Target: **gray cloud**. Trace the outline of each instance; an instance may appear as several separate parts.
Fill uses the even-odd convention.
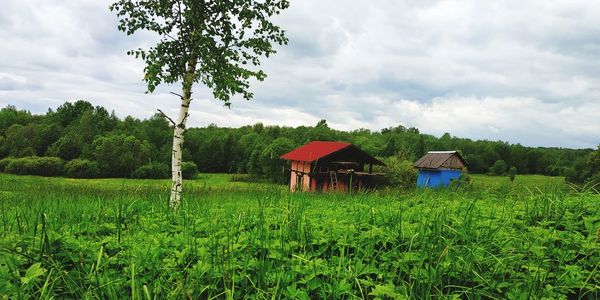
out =
[[[327,119],[332,127],[347,130],[360,128],[379,129],[400,124],[419,127],[423,132],[440,135],[448,131],[454,135],[482,139],[499,139],[535,146],[595,147],[600,141],[600,122],[595,121],[600,112],[600,29],[597,25],[600,15],[600,7],[594,0],[504,1],[392,1],[330,1],[302,0],[292,2],[291,8],[275,19],[287,32],[291,42],[262,65],[269,76],[266,81],[254,84],[255,99],[249,103],[236,97],[231,111],[212,99],[210,91],[200,85],[196,88],[190,121],[192,127],[214,123],[224,126],[239,126],[258,122],[293,126],[314,124],[320,119]],[[0,106],[11,104],[40,113],[67,100],[86,99],[124,116],[149,117],[157,107],[175,114],[177,99],[167,93],[179,86],[163,86],[153,95],[144,94],[143,64],[124,54],[128,50],[151,45],[156,38],[150,32],[128,37],[116,29],[117,19],[108,9],[110,1],[85,0],[54,2],[27,0],[7,0],[0,13]]]

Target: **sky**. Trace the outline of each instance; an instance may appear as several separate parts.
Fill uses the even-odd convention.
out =
[[[421,132],[438,136],[448,132],[455,136],[476,139],[499,140],[531,146],[582,148],[595,148],[600,142],[600,5],[597,0],[506,0],[492,1],[470,0],[291,0],[291,7],[273,20],[287,31],[289,45],[278,48],[278,54],[263,60],[262,68],[269,75],[265,81],[252,83],[253,101],[235,98],[230,109],[212,98],[210,90],[200,85],[195,86],[188,126],[216,125],[234,127],[258,123],[292,126],[313,125],[325,118],[331,128],[343,130],[366,128],[373,130],[396,126],[417,127]],[[112,1],[96,0],[4,0],[0,14],[0,106],[12,105],[40,114],[67,101],[82,99],[114,111],[119,116],[151,117],[158,108],[176,117],[179,99],[168,92],[181,90],[179,85],[163,86],[153,94],[147,94],[143,76],[143,63],[126,54],[127,50],[150,47],[158,38],[149,32],[128,36],[117,30],[117,17],[107,9]]]

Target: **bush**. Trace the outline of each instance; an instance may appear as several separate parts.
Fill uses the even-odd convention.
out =
[[[198,173],[198,169],[196,164],[192,162],[182,162],[181,167],[182,173],[182,177],[185,179],[195,179]]]
[[[57,157],[38,157],[32,161],[34,161],[33,175],[48,176],[60,176],[64,174],[64,166],[65,164],[63,160]]]
[[[100,173],[98,163],[83,159],[75,159],[66,163],[65,168],[65,173],[67,177],[74,178],[95,178],[99,177]]]
[[[517,170],[516,171],[516,167],[513,166],[509,169],[509,173],[508,171],[510,181],[513,182],[516,176]]]
[[[97,137],[93,142],[90,148],[84,151],[84,157],[98,162],[102,176],[111,177],[117,177],[126,178],[131,176],[133,171],[145,164],[150,158],[151,147],[147,141],[140,140],[134,136],[130,136],[125,134],[109,134],[111,135]]]
[[[0,161],[0,172],[5,172],[6,166],[15,159],[13,158],[8,157],[1,160]]]
[[[64,161],[62,159],[55,157],[25,157],[11,160],[6,166],[5,171],[9,173],[20,175],[28,175],[51,176],[59,176],[63,174],[64,165]]]
[[[450,186],[451,188],[456,189],[460,188],[464,190],[469,189],[471,186],[472,181],[471,177],[467,174],[466,173],[462,173],[459,177],[458,179],[454,180],[451,181]]]
[[[150,163],[142,166],[137,169],[132,173],[131,177],[139,179],[162,179],[169,178],[170,176],[169,168],[166,164],[162,163],[154,162],[155,163]]]
[[[508,166],[504,160],[498,160],[490,167],[489,172],[489,174],[492,175],[501,176],[505,175],[508,168]]]
[[[5,168],[5,172],[8,173],[19,175],[25,175],[29,173],[30,164],[28,164],[28,162],[29,158],[19,158],[15,159],[11,159]]]
[[[401,155],[395,155],[397,156],[390,157],[384,160],[386,167],[377,167],[375,170],[379,172],[385,172],[385,183],[388,185],[399,187],[406,189],[412,188],[416,185],[417,175],[417,170],[413,166],[412,162],[406,159]]]

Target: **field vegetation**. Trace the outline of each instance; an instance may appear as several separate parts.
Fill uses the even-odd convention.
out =
[[[44,178],[32,176],[0,175],[0,298],[13,299],[39,298],[160,299],[278,299],[406,299],[410,298],[473,299],[600,299],[600,197],[585,190],[574,190],[565,185],[563,179],[538,176],[517,176],[512,184],[508,177],[472,176],[471,184],[440,191],[383,189],[374,192],[340,193],[289,193],[284,186],[260,182],[245,182],[247,178],[221,174],[202,174],[188,182],[182,208],[177,214],[167,209],[169,180]]]

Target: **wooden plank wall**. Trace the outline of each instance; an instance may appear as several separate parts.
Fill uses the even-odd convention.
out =
[[[311,170],[311,163],[295,161],[292,161],[291,166],[290,189],[290,191],[302,190],[306,191],[310,190],[310,177],[308,174]],[[300,187],[297,186],[298,176],[302,176],[302,186]],[[298,174],[293,171],[303,172],[305,174]]]

